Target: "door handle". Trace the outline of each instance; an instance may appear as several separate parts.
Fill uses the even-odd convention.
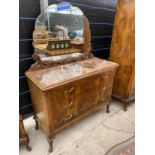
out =
[[[64,94],[65,93],[69,93],[72,92],[74,88],[73,87],[69,90],[65,90]]]
[[[71,101],[70,104],[64,106],[64,108],[70,107],[73,103],[73,101]]]
[[[73,115],[72,114],[65,119],[63,120],[66,121],[71,119]]]

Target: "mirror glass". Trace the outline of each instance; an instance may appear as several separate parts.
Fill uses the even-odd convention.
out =
[[[48,7],[44,12],[39,15],[36,21],[35,26],[35,30],[44,31],[48,31],[48,36],[50,40],[69,40],[73,42],[78,43],[83,42],[83,29],[84,31],[83,25],[84,15],[82,11],[77,7],[72,6],[71,4],[67,2],[62,2],[64,3],[57,4],[53,4]]]

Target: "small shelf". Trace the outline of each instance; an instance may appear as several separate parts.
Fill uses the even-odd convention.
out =
[[[50,55],[58,55],[72,53],[78,52],[82,52],[82,50],[74,48],[70,48],[60,49],[48,50],[46,49],[47,45],[48,44],[41,44],[43,45],[39,45],[35,46],[35,51],[38,52],[44,52]]]
[[[62,49],[48,50],[44,50],[44,52],[49,54],[52,55],[58,55],[70,53],[81,52],[83,52],[81,50],[73,48],[68,48],[66,49]]]

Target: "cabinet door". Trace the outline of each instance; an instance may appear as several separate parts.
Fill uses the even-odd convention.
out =
[[[98,76],[94,76],[92,77],[88,77],[83,79],[79,81],[78,88],[78,95],[77,99],[78,105],[77,104],[78,112],[80,113],[86,111],[90,108],[94,106],[94,105],[98,103],[99,95],[99,78]]]
[[[110,70],[108,71],[107,71],[100,76],[100,89],[99,87],[100,91],[100,96],[99,103],[104,103],[111,98],[113,84],[115,72],[115,70]]]
[[[68,121],[73,118],[76,114],[76,84],[74,84],[70,83],[60,87],[56,88],[53,89],[51,94],[52,98],[51,99],[52,109],[53,116],[54,126],[57,127],[67,121]]]

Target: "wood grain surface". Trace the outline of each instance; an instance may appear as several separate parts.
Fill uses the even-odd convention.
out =
[[[110,60],[116,62],[120,65],[117,71],[114,83],[113,92],[113,96],[123,101],[124,102],[131,102],[134,98],[134,87],[135,63],[135,4],[134,0],[119,0],[116,13],[115,21],[111,47],[110,54]]]

